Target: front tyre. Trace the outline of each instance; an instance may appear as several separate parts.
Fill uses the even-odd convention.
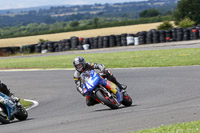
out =
[[[127,107],[132,105],[132,100],[130,96],[125,92],[124,91],[122,104]]]
[[[108,95],[104,92],[101,90],[97,90],[96,95],[97,98],[106,105],[112,109],[117,109],[119,106],[117,100],[114,98],[108,97]]]
[[[18,107],[18,113],[15,114],[15,118],[16,118],[21,121],[26,120],[28,116],[28,113],[23,106],[19,106],[21,107]]]

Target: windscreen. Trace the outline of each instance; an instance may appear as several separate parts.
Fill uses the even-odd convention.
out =
[[[89,80],[90,76],[90,71],[84,71],[86,72],[82,72],[81,75],[81,82],[84,84]]]

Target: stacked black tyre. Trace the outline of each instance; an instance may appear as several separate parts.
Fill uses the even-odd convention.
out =
[[[42,43],[41,42],[36,45],[35,46],[35,52],[37,53],[41,53],[41,49]]]
[[[91,45],[91,49],[97,49],[98,47],[98,38],[96,37],[93,38],[93,43]]]
[[[164,30],[159,30],[159,42],[162,43],[166,42],[166,34]]]
[[[48,46],[48,42],[44,42],[41,46],[41,51],[42,53],[46,53],[47,51]]]
[[[115,36],[116,38],[116,46],[119,46],[117,47],[122,46],[121,35],[117,35]]]
[[[166,42],[168,42],[172,41],[172,30],[167,30],[165,31],[166,37],[165,38]]]
[[[139,44],[146,44],[146,40],[147,32],[145,31],[141,31],[143,32],[140,32],[137,34],[139,38]]]
[[[55,52],[54,43],[56,42],[48,42],[47,45],[47,51],[50,52]]]
[[[176,28],[173,28],[172,31],[172,39],[173,41],[177,41],[177,32]]]
[[[98,38],[98,43],[97,48],[103,48],[103,37],[101,36],[96,37]]]
[[[109,47],[114,47],[116,44],[116,40],[115,35],[110,35],[109,38]]]
[[[153,38],[152,40],[153,36],[152,31],[148,31],[146,35],[146,44],[150,44],[153,43]]]
[[[196,27],[198,31],[199,35],[199,39],[200,37],[200,27]]]
[[[83,50],[83,42],[84,38],[78,38],[78,41],[77,50]]]
[[[178,28],[176,29],[177,35],[176,41],[183,41],[183,28]]]
[[[109,36],[104,36],[103,39],[103,48],[105,48],[109,47]]]
[[[90,45],[89,49],[93,49],[94,38],[92,37],[90,38],[89,39],[89,45]]]
[[[58,44],[58,52],[66,51],[65,50],[65,43],[64,43],[61,41],[57,42]]]
[[[121,34],[121,42],[122,46],[127,46],[127,38],[126,40],[127,34]]]
[[[186,40],[190,40],[190,29],[186,28],[184,28],[183,31],[183,40],[185,41]]]
[[[190,29],[190,34],[191,40],[194,40],[199,39],[199,30],[195,27]]]
[[[153,43],[159,43],[160,42],[159,39],[160,41],[159,36],[159,32],[157,30],[153,29],[154,30],[151,30],[153,36],[152,37]]]
[[[73,49],[77,49],[77,47],[79,44],[79,38],[74,36],[70,38],[71,44],[71,48]]]
[[[68,51],[71,50],[71,44],[70,39],[66,39],[64,40],[63,41],[65,45],[64,50],[64,51]]]

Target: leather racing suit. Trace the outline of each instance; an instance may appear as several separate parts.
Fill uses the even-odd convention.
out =
[[[123,89],[123,87],[121,85],[116,79],[110,71],[105,69],[105,66],[102,64],[97,63],[93,63],[89,62],[90,63],[86,63],[84,69],[84,71],[97,69],[101,72],[99,73],[103,73],[105,74],[104,78],[106,78],[110,81],[114,83],[121,89]],[[76,70],[74,73],[74,80],[76,85],[77,91],[81,93],[84,96],[81,86],[81,80],[80,78],[81,72],[80,72]],[[89,96],[86,96],[86,103],[89,107],[90,106],[97,104],[98,102]]]

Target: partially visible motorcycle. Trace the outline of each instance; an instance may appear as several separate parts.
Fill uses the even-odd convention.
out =
[[[118,86],[110,81],[106,79],[104,79],[102,75],[98,73],[93,70],[89,70],[81,73],[82,89],[84,94],[87,95],[88,95],[100,103],[106,105],[112,109],[117,109],[122,104],[125,106],[131,106],[132,104],[132,100],[125,90],[120,90]]]
[[[18,104],[14,101],[8,96],[1,92],[0,93],[0,123],[5,124],[7,124],[14,120],[15,118],[21,121],[26,120],[28,116],[28,113],[24,107],[20,104]]]

